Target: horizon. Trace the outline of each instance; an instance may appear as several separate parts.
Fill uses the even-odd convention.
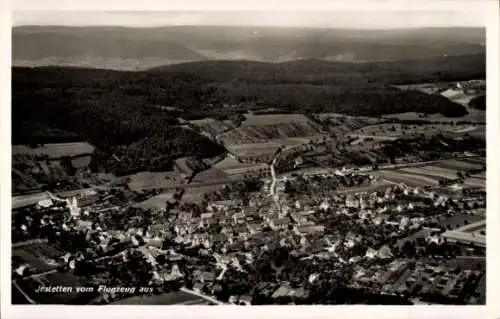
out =
[[[456,10],[442,11],[417,11],[413,10],[383,11],[345,11],[318,11],[286,11],[282,12],[274,11],[12,11],[12,27],[42,26],[49,27],[108,27],[143,28],[180,27],[253,27],[299,28],[328,29],[383,30],[433,28],[486,28],[482,12],[465,12]]]
[[[192,27],[193,28],[252,28],[275,29],[281,28],[286,29],[300,29],[331,30],[345,30],[368,31],[384,31],[407,30],[439,29],[479,29],[486,30],[486,26],[432,26],[410,27],[386,28],[366,28],[344,27],[324,27],[302,26],[271,26],[249,25],[196,25],[192,24],[182,25],[169,25],[147,26],[140,26],[108,25],[59,25],[55,24],[51,25],[49,24],[45,25],[43,24],[39,25],[35,24],[26,24],[24,25],[13,25],[11,29],[22,28],[31,28],[35,27],[44,28],[110,28],[137,29],[149,29],[172,28]]]

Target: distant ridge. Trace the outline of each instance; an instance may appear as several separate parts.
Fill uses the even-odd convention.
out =
[[[171,27],[136,28],[114,26],[104,27],[26,26],[12,28],[12,57],[14,66],[33,66],[54,65],[92,67],[125,70],[144,70],[165,65],[194,61],[217,60],[247,60],[265,62],[280,62],[315,59],[336,62],[361,62],[424,59],[446,55],[449,56],[479,54],[485,53],[485,30],[481,28],[430,28],[383,30],[332,29],[269,27],[177,26]]]

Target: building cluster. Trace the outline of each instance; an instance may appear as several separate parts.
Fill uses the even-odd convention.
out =
[[[281,194],[278,199],[264,191],[251,193],[245,201],[238,199],[213,201],[198,209],[202,212],[197,214],[188,206],[175,206],[153,213],[132,207],[133,201],[119,192],[99,191],[67,199],[55,197],[41,202],[34,209],[37,214],[27,214],[14,224],[26,235],[43,233],[36,228],[50,227],[56,237],[58,233],[77,233],[82,235],[86,243],[80,251],[59,256],[58,265],[73,272],[83,262],[102,265],[117,257],[126,263],[129,250],[136,252],[152,267],[148,283],[156,287],[178,282],[197,292],[214,296],[224,290],[226,277],[248,276],[254,269],[255,263],[267,252],[284,249],[304,263],[317,259],[328,260],[333,265],[345,265],[356,270],[350,284],[355,288],[370,289],[378,293],[409,294],[431,300],[440,294],[451,300],[465,300],[476,303],[482,298],[480,293],[464,295],[463,290],[475,291],[483,276],[481,271],[456,270],[431,266],[418,262],[403,249],[401,242],[424,229],[432,230],[423,235],[423,245],[445,245],[449,239],[439,227],[434,227],[429,221],[446,214],[451,216],[462,211],[467,204],[467,198],[460,199],[438,194],[430,189],[413,188],[403,185],[390,185],[381,190],[371,192],[349,193],[335,192],[292,197]],[[288,282],[262,282],[258,285],[260,293],[272,298],[306,296],[309,290],[302,286],[295,286]],[[230,293],[229,303],[252,304],[252,290]],[[118,223],[105,222],[109,216],[122,216]],[[434,257],[436,250],[421,249],[422,255],[429,251],[429,258]],[[315,282],[315,273],[309,273],[309,281],[311,285]],[[282,183],[276,189],[283,191]]]

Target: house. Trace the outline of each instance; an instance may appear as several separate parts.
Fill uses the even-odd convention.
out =
[[[308,234],[323,233],[325,230],[325,226],[321,225],[310,225],[308,226],[295,226],[294,229],[295,233],[299,235],[300,234]]]
[[[368,248],[365,254],[365,257],[369,259],[372,259],[376,257],[377,253],[377,251],[370,247],[371,248]]]
[[[239,212],[237,213],[236,213],[232,215],[232,219],[234,223],[244,222],[245,217],[245,213],[243,212]]]
[[[282,230],[287,228],[291,221],[289,217],[285,217],[283,218],[278,218],[272,219],[269,223],[269,227],[270,225],[271,229],[276,230],[282,229]]]
[[[247,227],[250,234],[255,234],[260,232],[261,230],[262,232],[263,226],[261,224],[257,223],[252,223],[254,224],[248,224]]]
[[[200,277],[201,277],[201,281],[204,282],[213,282],[217,276],[212,272],[205,271],[204,273],[203,271]]]
[[[387,259],[392,257],[393,255],[390,249],[387,245],[383,245],[379,250],[378,249],[377,256],[382,259]]]

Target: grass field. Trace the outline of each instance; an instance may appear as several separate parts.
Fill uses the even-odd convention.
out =
[[[338,193],[347,194],[364,193],[364,192],[368,193],[372,193],[378,191],[385,191],[391,184],[385,181],[380,181],[379,183],[355,187],[351,187],[346,189],[339,190]]]
[[[235,127],[234,123],[230,121],[219,121],[214,119],[208,118],[203,119],[188,121],[193,125],[199,129],[202,132],[209,136],[214,138],[218,135],[231,129]]]
[[[469,187],[478,188],[486,188],[486,182],[484,178],[469,178],[464,181],[464,185]]]
[[[451,260],[445,262],[446,267],[457,268],[472,270],[486,270],[486,259],[487,258],[478,256],[479,257],[459,256]]]
[[[471,224],[485,219],[485,216],[479,215],[475,215],[459,214],[439,221],[440,226],[448,227],[449,226],[453,228],[457,228],[465,225],[465,221],[467,221]]]
[[[78,142],[76,143],[68,143],[46,144],[40,147],[32,148],[28,146],[24,145],[12,145],[12,153],[14,156],[16,155],[47,156],[52,159],[67,156],[71,157],[83,155],[88,155],[94,152],[94,146],[84,142]]]
[[[483,164],[475,162],[468,161],[467,159],[462,159],[458,160],[447,160],[440,163],[433,164],[434,167],[439,167],[446,168],[451,170],[460,171],[458,170],[465,171],[480,169],[483,167],[484,162],[483,160]]]
[[[432,186],[437,186],[439,183],[439,179],[420,175],[416,174],[408,173],[398,170],[382,170],[375,173],[375,174],[386,180],[396,183],[403,183],[409,186],[416,187],[421,187],[429,185]]]
[[[52,265],[47,262],[50,259],[54,260],[64,255],[65,251],[61,251],[47,243],[35,243],[29,245],[16,248],[12,248],[12,258],[14,258],[20,262],[27,263],[33,266],[40,271],[45,271],[53,269],[57,267],[57,265]]]
[[[158,195],[157,195],[135,205],[134,206],[142,208],[148,210],[164,209],[166,206],[167,201],[172,201],[173,199],[173,192],[165,192]]]
[[[268,114],[264,115],[246,115],[246,120],[242,123],[240,127],[231,130],[219,136],[219,140],[223,141],[225,145],[260,143],[270,142],[276,140],[285,140],[296,138],[308,138],[313,139],[318,136],[321,136],[321,126],[315,123],[302,114]]]
[[[387,180],[398,183],[404,183],[410,186],[422,186],[431,185],[438,186],[440,180],[456,180],[458,177],[457,172],[465,172],[482,168],[485,162],[485,158],[465,158],[463,159],[459,159],[445,160],[428,165],[413,167],[407,167],[394,170],[382,170],[375,172],[375,174]],[[483,173],[478,176],[473,176],[464,180],[464,186],[468,187],[483,188],[485,187],[485,174]]]
[[[366,126],[374,125],[383,121],[377,118],[370,117],[356,116],[348,116],[340,114],[334,113],[322,113],[317,115],[318,119],[325,124],[330,132],[339,133],[351,132]]]
[[[225,183],[219,183],[221,184],[217,184],[205,186],[201,185],[197,187],[186,188],[185,193],[184,193],[180,202],[181,204],[186,203],[199,203],[202,201],[203,197],[204,194],[210,192],[218,190],[222,188],[224,184]]]
[[[88,297],[87,303],[93,298],[87,293],[80,293],[76,292],[76,287],[88,286],[91,284],[86,282],[84,278],[76,276],[70,273],[55,273],[33,279],[26,279],[21,281],[17,281],[17,283],[24,292],[39,304],[70,304],[76,300],[74,299],[87,295]],[[54,286],[73,287],[72,292],[58,293],[36,293],[35,291],[39,285],[48,286]]]
[[[477,135],[479,134],[480,136],[485,134],[485,125],[477,124],[472,125],[470,124],[424,124],[419,125],[411,124],[389,123],[382,124],[379,124],[367,126],[354,131],[351,135],[356,136],[379,137],[397,137],[417,135],[423,134],[428,135],[433,135],[445,132],[454,133],[459,136],[464,134]]]
[[[267,162],[271,160],[282,145],[272,142],[267,143],[241,144],[226,145],[226,149],[233,155],[238,158],[242,160],[248,160],[260,162]]]
[[[119,305],[208,305],[211,303],[204,299],[197,296],[180,291],[176,292],[166,293],[161,295],[143,296],[136,296],[118,301],[112,304]]]
[[[420,167],[415,167],[403,168],[399,171],[415,174],[432,178],[441,179],[445,179],[452,180],[457,179],[456,171],[444,168],[432,166],[424,166]]]
[[[145,171],[147,172],[142,172],[131,175],[124,177],[130,179],[129,186],[131,190],[136,191],[143,189],[160,188],[167,188],[173,185],[179,184],[183,183],[183,179],[181,178],[180,174],[174,171],[162,172],[153,172]]]

